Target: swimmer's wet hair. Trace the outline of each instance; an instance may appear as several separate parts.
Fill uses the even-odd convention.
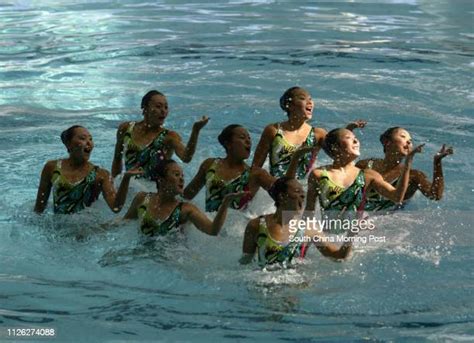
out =
[[[74,136],[74,132],[76,128],[84,128],[83,126],[79,125],[74,125],[70,127],[62,132],[60,136],[62,142],[66,147]]]
[[[326,135],[326,136],[323,142],[322,147],[324,151],[327,155],[333,159],[334,159],[335,155],[334,152],[335,148],[339,145],[339,135],[342,130],[345,130],[342,128],[337,128],[332,130]]]
[[[242,125],[236,124],[231,124],[224,128],[219,135],[218,138],[219,143],[226,149],[227,152],[226,144],[230,142],[232,139],[234,129],[242,127]]]
[[[392,127],[388,129],[383,133],[381,134],[379,139],[382,145],[383,145],[384,151],[385,153],[386,148],[386,144],[390,141],[391,141],[393,137],[392,138],[393,134],[398,130],[403,128],[400,127]]]
[[[294,179],[285,176],[277,179],[272,185],[268,191],[268,192],[270,196],[274,201],[275,203],[276,208],[280,205],[278,199],[280,195],[280,194],[287,193],[288,189],[288,182]]]
[[[150,176],[151,180],[156,182],[160,178],[165,178],[168,167],[172,164],[177,164],[176,160],[170,159],[166,159],[159,161]]]
[[[288,89],[287,89],[281,97],[279,103],[282,110],[288,113],[288,108],[291,103],[293,99],[293,95],[296,90],[298,90],[302,89],[301,87],[297,86],[296,86]]]
[[[152,90],[148,92],[143,96],[141,103],[141,109],[144,109],[148,104],[153,96],[158,95],[163,96],[165,95],[160,92],[155,90]]]

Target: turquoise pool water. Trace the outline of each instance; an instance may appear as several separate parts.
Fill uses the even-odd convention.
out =
[[[473,2],[466,0],[410,0],[305,2],[301,1],[257,1],[195,2],[173,1],[3,0],[0,5],[0,187],[0,326],[2,339],[7,338],[6,328],[31,327],[54,328],[59,341],[120,341],[127,340],[232,341],[274,340],[279,341],[474,341],[474,262],[472,225],[474,132],[472,75],[474,66]],[[433,155],[443,142],[455,146],[455,155],[444,160],[446,187],[444,200],[434,203],[417,196],[407,211],[377,219],[377,225],[388,238],[385,244],[358,245],[352,260],[337,264],[311,251],[306,261],[295,270],[269,273],[238,265],[246,216],[233,212],[221,237],[205,237],[191,230],[177,242],[164,240],[157,249],[144,247],[134,226],[123,226],[107,233],[98,232],[99,224],[115,218],[100,202],[84,214],[65,218],[31,214],[43,162],[66,156],[58,134],[73,123],[89,127],[96,144],[91,161],[110,169],[116,129],[120,121],[140,119],[140,98],[151,88],[166,93],[172,110],[166,124],[187,139],[193,122],[204,113],[212,118],[201,134],[198,151],[185,171],[188,181],[204,158],[224,154],[215,137],[226,124],[242,123],[251,131],[254,147],[265,124],[284,119],[277,102],[284,90],[298,84],[309,90],[316,102],[313,123],[330,130],[360,117],[370,122],[361,134],[363,157],[382,155],[377,136],[391,125],[405,126],[419,143],[427,143],[425,153],[417,158],[415,166],[431,175]],[[270,208],[268,197],[260,193],[252,208],[255,215]],[[329,161],[322,153],[320,163]]]

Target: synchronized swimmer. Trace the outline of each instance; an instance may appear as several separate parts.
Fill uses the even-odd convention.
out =
[[[197,173],[185,188],[182,168],[172,158],[174,153],[185,163],[190,162],[195,152],[200,131],[210,119],[204,116],[194,124],[188,144],[184,145],[179,134],[163,127],[169,112],[167,98],[161,93],[153,89],[142,98],[141,106],[144,120],[121,123],[118,129],[111,173],[89,162],[94,145],[91,135],[87,129],[76,124],[60,134],[69,154],[68,158],[48,161],[42,170],[34,211],[41,214],[45,211],[51,190],[53,191],[53,212],[59,214],[71,214],[79,212],[96,201],[101,193],[110,209],[116,213],[120,212],[125,202],[131,177],[140,178],[153,182],[156,186],[157,192],[141,192],[136,195],[123,219],[138,219],[140,231],[145,235],[166,235],[179,230],[189,221],[199,230],[210,235],[217,235],[224,224],[228,209],[241,210],[249,207],[252,199],[260,188],[266,190],[275,202],[275,212],[250,220],[245,230],[241,263],[251,263],[256,253],[260,267],[286,266],[296,257],[303,257],[311,241],[324,256],[339,260],[349,257],[357,231],[348,231],[338,246],[323,230],[292,230],[287,222],[301,217],[306,199],[306,211],[314,213],[316,202],[320,202],[322,216],[336,218],[364,218],[365,212],[393,209],[411,198],[418,189],[429,199],[441,200],[444,188],[444,180],[441,160],[452,153],[453,149],[444,145],[434,157],[433,178],[431,183],[423,172],[410,169],[414,156],[422,150],[423,145],[413,148],[410,133],[401,127],[390,128],[380,136],[385,156],[381,159],[367,159],[356,162],[360,155],[360,144],[352,130],[365,128],[366,122],[360,120],[329,132],[322,128],[313,127],[307,123],[312,118],[314,103],[309,92],[300,87],[291,87],[280,97],[280,106],[287,115],[287,121],[271,124],[264,128],[251,167],[246,162],[251,152],[251,138],[245,127],[235,124],[225,127],[217,139],[227,152],[224,158],[211,157],[203,161]],[[179,200],[179,196],[192,200],[204,186],[206,190],[205,212],[217,212],[212,221],[200,209],[191,203]],[[333,160],[331,165],[313,168],[318,154],[321,149]],[[126,168],[117,191],[112,178],[122,174],[124,164]],[[308,179],[307,197],[300,182]],[[267,171],[262,168],[268,156],[271,168]]]

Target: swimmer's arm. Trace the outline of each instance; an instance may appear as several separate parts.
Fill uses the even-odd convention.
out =
[[[295,178],[300,160],[306,154],[311,152],[313,155],[317,155],[318,151],[320,150],[320,146],[304,146],[298,149],[292,154],[289,166],[285,175],[286,177],[291,178]]]
[[[259,142],[256,148],[253,161],[252,166],[260,167],[260,169],[263,165],[271,148],[272,142],[276,133],[276,129],[274,124],[270,124],[263,131]]]
[[[361,129],[365,127],[367,123],[367,121],[363,120],[356,120],[356,121],[349,123],[346,127],[346,129],[352,131],[357,128]]]
[[[391,185],[390,183],[386,182],[380,174],[374,170],[367,169],[365,172],[369,180],[368,187],[373,187],[379,194],[388,199],[398,204],[402,203],[404,199],[405,194],[408,188],[410,179],[410,170],[412,165],[413,159],[415,154],[422,151],[423,144],[414,149],[406,158],[401,177],[397,184],[396,188]]]
[[[339,246],[324,240],[325,235],[321,233],[316,233],[318,234],[314,234],[312,240],[318,250],[323,256],[331,258],[338,260],[342,260],[348,257],[352,251],[353,246],[351,240],[346,241],[343,245]]]
[[[118,128],[116,137],[116,142],[114,154],[111,170],[112,174],[112,177],[115,177],[121,173],[122,169],[122,161],[124,145],[124,136],[128,128],[129,124],[130,123],[126,122],[121,124],[120,124],[119,128]]]
[[[197,173],[191,181],[185,188],[183,194],[183,198],[190,200],[194,198],[204,186],[206,181],[206,174],[215,159],[213,158],[207,158],[201,165]]]
[[[52,186],[51,180],[55,166],[57,162],[55,161],[48,161],[43,168],[40,179],[40,183],[38,189],[34,211],[39,214],[44,212],[47,206],[48,201]]]
[[[132,219],[137,219],[138,217],[138,209],[140,206],[144,201],[146,196],[146,192],[139,192],[135,197],[132,202],[127,212],[123,218],[123,219],[127,220]]]
[[[194,205],[190,203],[186,203],[186,214],[185,221],[189,220],[196,228],[205,233],[209,235],[216,236],[220,231],[225,221],[227,214],[228,208],[232,200],[246,194],[242,192],[240,193],[232,193],[225,196],[213,221],[209,220],[209,218],[198,208]]]
[[[325,129],[321,128],[315,128],[314,131],[315,136],[317,139],[317,143],[316,147],[318,148],[315,152],[316,156],[323,144],[327,134],[327,132]]]
[[[320,192],[319,175],[319,171],[317,170],[313,170],[308,178],[308,182],[307,199],[305,211],[314,212],[316,203],[316,201]]]
[[[250,191],[252,195],[255,195],[259,188],[261,187],[267,191],[268,191],[276,180],[276,178],[270,174],[265,170],[259,167],[254,166],[251,168],[250,185]]]
[[[259,217],[250,221],[249,222],[245,230],[243,242],[243,254],[239,261],[240,264],[248,264],[252,262],[257,248],[257,241],[258,233]]]
[[[107,170],[103,169],[99,169],[98,175],[100,179],[102,193],[107,204],[111,210],[115,213],[120,212],[125,202],[128,191],[130,180],[133,176],[143,174],[143,170],[135,168],[126,172],[123,177],[118,190],[117,193],[113,184],[113,180],[111,176]]]
[[[441,200],[444,190],[444,179],[442,167],[442,159],[447,156],[453,154],[453,147],[447,147],[443,143],[443,145],[439,152],[435,156],[433,162],[433,179],[431,184],[426,176],[422,171],[413,170],[411,178],[416,184],[418,189],[427,197],[433,200]]]
[[[200,130],[209,122],[209,117],[203,116],[200,120],[194,123],[192,130],[191,135],[188,142],[185,147],[180,137],[176,132],[169,132],[172,147],[178,157],[185,163],[189,163],[194,155],[198,140]]]

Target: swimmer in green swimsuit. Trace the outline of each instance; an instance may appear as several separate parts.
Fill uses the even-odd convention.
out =
[[[249,157],[251,149],[251,140],[248,132],[244,127],[234,124],[226,127],[217,138],[226,151],[226,158],[208,158],[201,165],[197,174],[184,190],[184,197],[187,199],[193,199],[204,186],[206,187],[206,211],[209,212],[217,211],[226,195],[230,193],[242,192],[246,192],[245,196],[232,202],[230,206],[234,209],[241,209],[246,207],[248,203],[260,188],[269,189],[275,179],[264,170],[260,168],[251,168],[246,164],[245,160]]]
[[[89,206],[98,199],[101,192],[109,207],[115,212],[119,212],[125,201],[131,176],[142,174],[140,170],[132,169],[126,173],[117,192],[115,190],[110,175],[106,170],[94,165],[89,162],[90,155],[94,147],[92,137],[87,129],[77,125],[71,127],[63,132],[61,138],[69,153],[69,157],[65,159],[49,161],[45,164],[42,172],[34,210],[38,213],[42,213],[46,208],[51,189],[53,190],[54,213],[65,214],[76,213]]]
[[[392,127],[385,131],[380,137],[380,141],[384,148],[384,159],[368,159],[362,160],[357,163],[357,167],[364,169],[369,169],[374,170],[381,174],[384,179],[393,184],[397,182],[401,174],[404,167],[402,161],[405,157],[412,149],[412,139],[410,134],[404,129],[400,127]],[[427,175],[418,170],[411,170],[408,189],[403,200],[406,201],[413,197],[416,191],[420,190],[423,195],[432,200],[439,200],[442,198],[444,189],[444,180],[442,166],[442,159],[447,156],[453,154],[453,148],[443,145],[438,153],[434,155],[433,166],[433,177],[432,182],[429,181]],[[393,209],[396,205],[394,202],[376,193],[373,189],[368,189],[367,196],[366,210],[374,211],[387,210]]]
[[[300,179],[305,177],[311,168],[314,162],[326,134],[325,129],[313,127],[306,122],[312,118],[314,106],[314,103],[309,93],[301,87],[292,87],[286,91],[280,99],[280,106],[287,114],[288,120],[281,123],[276,123],[268,125],[264,130],[257,146],[252,166],[262,167],[267,157],[270,156],[270,172],[272,176],[279,177],[285,175],[290,163],[292,154],[301,146],[311,146],[316,148],[311,152],[309,152],[300,160],[297,171],[297,177]]]
[[[125,122],[120,125],[117,132],[117,138],[112,166],[112,176],[115,177],[122,172],[122,158],[124,157],[126,170],[139,167],[143,169],[144,173],[143,177],[149,180],[153,178],[152,172],[156,170],[156,165],[162,160],[171,158],[174,152],[183,162],[187,163],[191,161],[195,151],[200,130],[206,125],[209,119],[205,116],[200,120],[194,123],[191,135],[187,145],[184,145],[179,135],[175,131],[168,130],[163,127],[165,119],[168,115],[168,105],[166,97],[161,93],[155,90],[151,90],[142,99],[141,107],[143,111],[143,120],[138,122]]]
[[[323,148],[327,155],[333,159],[332,165],[315,169],[311,172],[308,182],[308,196],[306,210],[313,212],[318,199],[324,214],[333,210],[333,214],[346,216],[352,214],[359,214],[364,210],[366,190],[370,187],[385,197],[397,203],[401,202],[407,189],[410,175],[410,170],[415,153],[421,152],[422,145],[411,151],[406,157],[406,161],[402,175],[396,187],[385,181],[379,173],[369,169],[363,170],[355,166],[355,161],[360,155],[360,143],[351,130],[341,128],[330,131],[326,137]]]
[[[275,213],[258,217],[249,221],[245,231],[243,246],[243,255],[239,263],[246,264],[251,262],[257,252],[259,265],[264,268],[283,267],[289,266],[296,257],[304,257],[306,247],[305,242],[315,241],[319,238],[323,236],[320,232],[305,230],[301,228],[294,229],[289,225],[291,220],[300,218],[305,198],[304,190],[302,186],[297,180],[286,177],[282,177],[275,182],[270,191],[270,194],[274,200],[276,209]],[[343,259],[347,257],[352,249],[352,245],[350,241],[339,247],[331,243],[322,241],[316,245],[321,253],[325,256],[337,259]]]
[[[280,100],[280,106],[286,113],[288,118],[285,122],[271,124],[265,127],[256,149],[252,166],[261,168],[269,155],[270,161],[270,174],[278,178],[284,176],[289,168],[292,156],[298,149],[305,147],[314,147],[309,151],[299,160],[296,172],[296,178],[301,179],[306,177],[312,168],[318,153],[322,145],[326,134],[326,130],[311,126],[308,122],[313,116],[314,103],[309,93],[301,87],[293,87],[285,91]],[[347,129],[351,130],[358,127],[361,128],[365,126],[365,121],[360,120],[347,125]]]
[[[180,166],[174,160],[163,160],[156,167],[156,182],[158,191],[155,193],[147,193],[141,192],[136,195],[124,219],[139,219],[139,223],[140,229],[143,234],[151,236],[158,235],[165,235],[178,230],[186,223],[190,222],[199,230],[210,235],[217,235],[223,226],[227,213],[227,209],[234,200],[241,197],[244,193],[230,193],[225,196],[213,221],[209,220],[207,216],[203,213],[197,207],[190,203],[178,200],[177,196],[182,195],[184,187],[184,181],[183,172]]]

